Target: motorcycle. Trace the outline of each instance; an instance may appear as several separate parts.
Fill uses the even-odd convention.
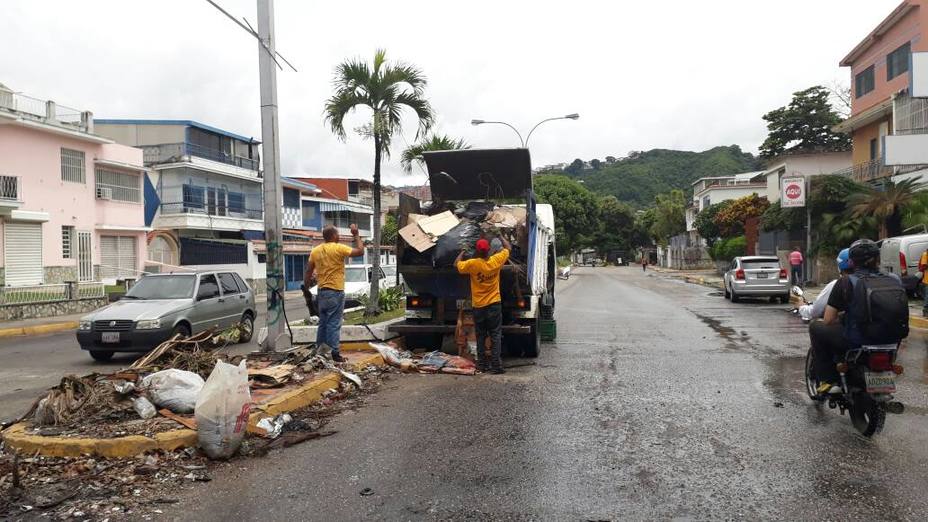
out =
[[[894,400],[893,394],[896,390],[895,377],[903,373],[903,367],[895,363],[900,343],[884,345],[865,345],[855,349],[848,350],[842,362],[836,364],[840,378],[840,393],[818,394],[817,390],[821,382],[814,377],[814,354],[811,346],[806,356],[805,377],[807,392],[811,400],[820,403],[827,403],[830,409],[838,408],[843,416],[847,412],[855,429],[868,438],[880,432],[884,426],[886,413],[899,414],[904,413],[904,404]]]

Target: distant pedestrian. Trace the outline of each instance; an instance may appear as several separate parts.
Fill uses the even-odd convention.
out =
[[[644,272],[646,272],[648,264],[648,259],[643,257],[641,261],[642,268]]]
[[[340,331],[344,309],[345,263],[347,258],[361,256],[364,252],[357,225],[353,224],[349,227],[354,241],[354,248],[339,243],[339,234],[336,228],[328,226],[323,229],[324,243],[312,249],[304,278],[304,285],[309,289],[314,278],[318,281],[317,302],[319,321],[317,328],[317,349],[325,345],[330,348],[333,362],[345,362],[339,351],[340,343]]]
[[[797,245],[789,255],[789,262],[791,266],[791,272],[793,284],[801,286],[802,284],[802,269],[804,258],[798,246]]]

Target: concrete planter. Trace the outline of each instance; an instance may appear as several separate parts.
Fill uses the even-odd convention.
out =
[[[399,318],[384,322],[368,325],[352,325],[342,326],[341,333],[341,339],[342,343],[355,342],[364,342],[393,339],[399,337],[399,335],[388,331],[388,326],[404,320],[404,318]],[[316,343],[317,326],[295,325],[291,324],[294,345],[302,345]],[[267,330],[265,326],[258,331],[258,343],[262,345],[267,337]]]

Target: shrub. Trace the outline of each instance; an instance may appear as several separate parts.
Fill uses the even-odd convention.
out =
[[[746,240],[745,236],[738,236],[717,241],[710,249],[709,253],[711,258],[716,261],[729,261],[735,257],[742,256],[746,254]]]
[[[402,285],[398,285],[393,287],[380,289],[379,294],[379,307],[382,312],[387,312],[395,310],[401,307],[404,301],[405,295],[404,289]],[[364,295],[359,298],[361,306],[366,308],[370,302],[370,296]]]

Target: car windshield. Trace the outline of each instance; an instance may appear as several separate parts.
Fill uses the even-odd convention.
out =
[[[384,273],[387,277],[394,277],[396,274],[396,267],[382,267],[382,269]]]
[[[160,276],[144,277],[137,282],[124,296],[125,299],[182,299],[192,297],[193,293],[195,277],[192,275],[169,275],[167,276]]]
[[[345,282],[367,282],[367,269],[363,267],[353,267],[345,269]]]
[[[760,259],[742,260],[742,267],[745,269],[779,269],[779,263],[778,259],[774,258],[770,258],[768,259]]]

